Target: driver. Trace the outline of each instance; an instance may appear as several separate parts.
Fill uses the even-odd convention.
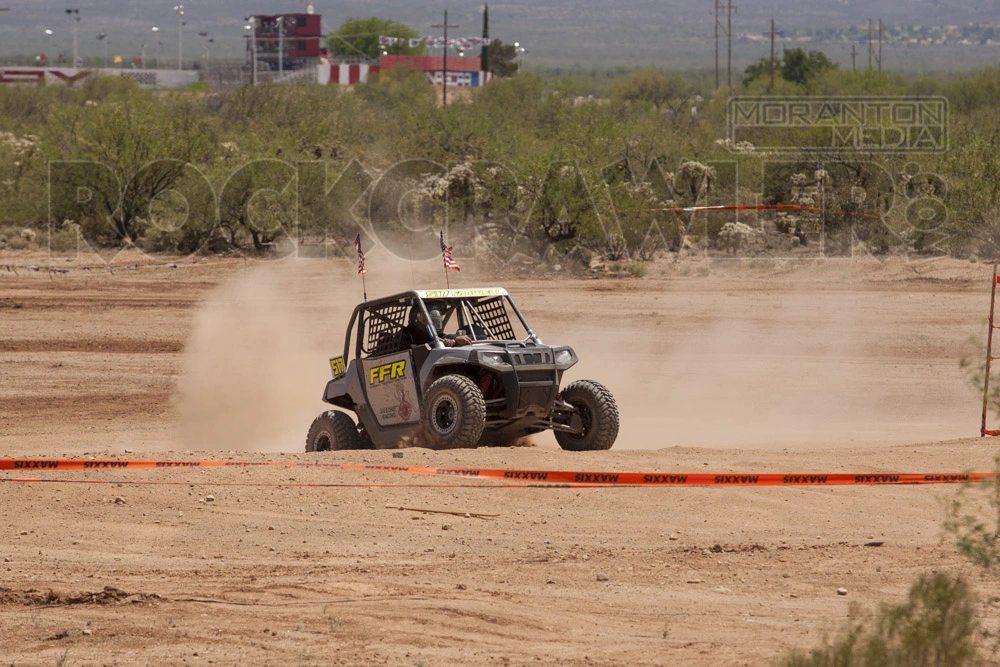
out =
[[[452,347],[469,345],[472,341],[470,337],[463,335],[444,334],[443,329],[443,319],[440,305],[435,303],[426,303],[427,309],[430,320],[429,324],[419,306],[412,306],[409,317],[409,323],[405,329],[412,342],[412,345],[418,346],[430,343],[437,337],[441,340],[445,347]]]

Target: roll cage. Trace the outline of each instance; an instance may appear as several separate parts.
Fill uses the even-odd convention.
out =
[[[475,288],[470,289],[412,290],[370,301],[357,306],[352,316],[345,338],[344,360],[351,358],[352,338],[354,342],[353,358],[377,357],[403,351],[409,344],[406,329],[414,309],[419,309],[427,322],[431,321],[428,304],[438,308],[441,313],[444,331],[454,325],[457,334],[467,335],[475,342],[489,341],[512,342],[520,340],[539,341],[506,290],[502,288]],[[440,337],[436,335],[432,346],[442,346]],[[524,338],[518,337],[517,324],[525,334]]]

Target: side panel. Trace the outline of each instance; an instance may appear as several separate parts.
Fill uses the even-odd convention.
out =
[[[366,387],[366,392],[371,411],[380,427],[386,427],[417,422],[420,417],[412,356],[408,350],[400,353],[361,361],[362,372],[361,377]]]

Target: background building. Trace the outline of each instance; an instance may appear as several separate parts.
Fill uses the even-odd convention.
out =
[[[253,25],[254,34],[252,39],[248,40],[248,51],[255,48],[258,63],[274,71],[299,69],[314,64],[325,51],[321,25],[321,14],[289,13],[276,15],[255,15]]]

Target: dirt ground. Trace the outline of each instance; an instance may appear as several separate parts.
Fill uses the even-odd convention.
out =
[[[811,648],[842,625],[853,602],[865,609],[902,598],[919,573],[942,570],[969,575],[986,616],[998,617],[987,595],[992,586],[942,538],[943,505],[959,490],[954,486],[618,488],[500,488],[476,481],[312,468],[249,468],[0,472],[0,662],[18,665],[230,664],[289,665],[761,665],[794,648]],[[657,263],[646,278],[500,278],[464,270],[451,285],[501,284],[509,288],[542,339],[576,346],[582,361],[566,377],[599,379],[616,394],[624,423],[614,450],[597,453],[563,453],[549,436],[523,447],[436,452],[424,449],[304,454],[304,438],[329,373],[327,359],[340,353],[348,315],[362,293],[349,262],[298,260],[250,263],[228,259],[111,272],[79,270],[90,259],[52,260],[71,272],[0,271],[0,457],[333,462],[483,468],[690,473],[960,472],[993,470],[996,442],[978,438],[980,403],[957,363],[967,351],[983,357],[991,266],[953,260],[692,260]],[[412,268],[369,255],[368,296],[443,283],[439,263]],[[0,265],[48,264],[49,259],[8,253]]]

